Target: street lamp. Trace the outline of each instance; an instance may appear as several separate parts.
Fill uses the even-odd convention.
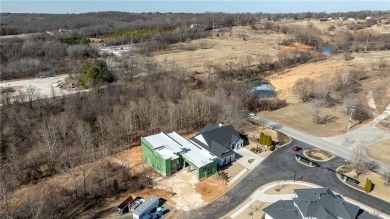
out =
[[[350,108],[350,116],[348,126],[348,131],[350,129],[351,125],[351,121],[353,113],[355,110],[354,108]]]
[[[345,164],[344,167],[346,167],[346,166],[348,162],[349,161],[345,160]]]
[[[294,171],[294,183],[296,180],[296,171]]]

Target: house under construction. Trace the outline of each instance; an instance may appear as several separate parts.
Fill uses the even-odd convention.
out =
[[[169,176],[181,169],[186,168],[190,171],[194,171],[198,179],[200,179],[214,175],[217,171],[217,157],[213,155],[208,151],[203,148],[184,138],[175,132],[167,134],[161,132],[161,133],[141,138],[142,155],[144,160],[158,172],[165,176]]]

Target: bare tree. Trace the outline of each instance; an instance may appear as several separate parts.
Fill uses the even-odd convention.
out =
[[[390,185],[390,165],[386,164],[382,164],[380,171],[381,174],[384,180],[386,185]]]
[[[328,117],[330,116],[326,115],[323,115],[322,111],[323,109],[322,103],[320,101],[316,100],[312,103],[312,106],[311,113],[313,117],[313,121],[317,124],[325,124],[329,118]]]
[[[358,90],[359,83],[358,82],[353,76],[351,73],[342,73],[337,76],[335,80],[335,89],[340,92],[340,95],[344,97],[345,96],[347,96],[353,93],[356,93]]]
[[[314,95],[314,93],[315,81],[312,79],[305,77],[306,78],[301,78],[296,81],[293,88],[294,93],[296,93],[300,98],[303,102],[305,102],[311,99]]]
[[[39,98],[39,92],[37,88],[35,86],[29,85],[29,86],[26,90],[25,94],[28,100],[30,108],[33,108],[32,101],[33,103],[33,100],[37,99],[38,96]]]
[[[352,151],[353,155],[353,161],[355,165],[356,176],[354,177],[357,177],[369,169],[370,163],[366,154],[364,146],[356,146],[358,147],[354,147]]]
[[[89,160],[89,156],[92,144],[92,140],[91,131],[90,127],[85,123],[81,121],[77,124],[76,129],[76,133],[81,149],[81,153],[80,155],[82,164],[81,167],[82,172],[83,192],[84,196],[86,197],[88,196],[87,179],[87,169],[85,165],[87,164]]]
[[[318,102],[318,104],[320,104],[325,107],[327,107],[331,106],[334,102],[332,95],[333,90],[330,81],[330,79],[324,76],[321,82],[316,85],[315,90],[315,97],[317,98]]]
[[[26,206],[28,210],[28,215],[29,215],[34,219],[38,219],[43,217],[43,211],[46,203],[44,194],[41,193],[45,192],[42,190],[40,191],[34,191],[34,194],[30,194],[30,196],[27,200],[27,202]]]
[[[210,79],[211,71],[211,69],[213,65],[213,61],[209,60],[206,60],[204,64],[204,65],[208,72],[207,78]]]
[[[48,159],[53,163],[56,157],[56,156],[59,152],[60,151],[58,146],[59,142],[59,135],[58,130],[56,126],[56,122],[53,116],[52,118],[47,119],[41,126],[38,131],[40,137],[42,141],[42,147],[44,152],[48,157]]]
[[[10,199],[10,195],[12,190],[12,186],[6,178],[5,174],[1,171],[0,178],[0,192],[1,198],[3,202],[2,209],[6,210],[5,211],[5,218],[12,218],[11,216]],[[4,169],[2,166],[0,170],[5,170]]]
[[[358,102],[357,101],[356,97],[352,95],[348,95],[343,98],[343,104],[345,108],[347,114],[349,114],[351,109],[355,109]]]
[[[24,58],[17,60],[8,64],[7,68],[10,70],[16,70],[19,74],[21,76],[29,76],[37,74],[41,65],[41,61],[39,59],[33,58]]]

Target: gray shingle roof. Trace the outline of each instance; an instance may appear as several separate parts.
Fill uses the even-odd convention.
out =
[[[207,123],[206,126],[197,134],[201,134],[205,132],[210,131],[214,129],[216,129],[219,127],[216,125],[211,123]]]
[[[234,154],[235,152],[231,150],[224,145],[234,142],[237,138],[241,138],[237,132],[232,125],[225,126],[219,127],[213,124],[208,123],[198,134],[190,139],[195,143],[209,151],[217,157],[222,158]],[[204,143],[195,138],[201,134],[206,143]]]
[[[299,217],[301,219],[301,214],[305,217],[315,217],[318,219],[335,219],[339,218],[350,219],[377,219],[377,217],[364,212],[358,216],[359,212],[361,211],[358,206],[349,203],[343,200],[338,198],[329,188],[317,188],[313,189],[294,189],[297,198],[293,198],[292,202],[295,209],[300,212]],[[275,203],[264,209],[264,211],[272,217],[276,219],[288,218],[284,215],[280,215],[273,210],[270,211],[270,209],[280,209],[280,201]]]
[[[301,216],[300,216],[298,211],[294,205],[294,202],[290,200],[280,200],[262,210],[265,212],[273,218],[278,219],[287,219],[285,218],[292,219],[301,219]]]
[[[304,217],[312,217],[316,216],[319,210],[320,206],[323,208],[331,215],[335,218],[339,217],[347,219],[355,219],[359,210],[359,207],[337,198],[335,194],[328,188],[319,188],[317,189],[298,189],[294,190],[298,197],[295,199],[296,203],[299,207]]]

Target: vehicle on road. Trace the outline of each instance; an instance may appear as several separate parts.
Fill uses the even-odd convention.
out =
[[[297,152],[301,150],[303,148],[296,146],[294,146],[292,150],[295,152]]]

